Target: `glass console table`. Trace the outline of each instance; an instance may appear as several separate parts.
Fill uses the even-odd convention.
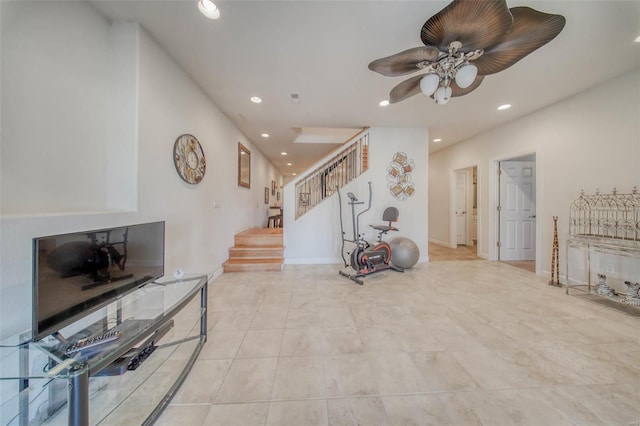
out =
[[[63,330],[63,335],[53,335],[36,342],[29,341],[31,336],[29,331],[0,342],[0,425],[15,425],[50,424],[54,425],[125,424],[152,424],[170,401],[188,374],[206,340],[207,332],[206,316],[208,276],[185,277],[176,281],[151,283],[125,296],[108,306]],[[87,350],[65,355],[64,351],[70,343],[114,329],[121,332],[121,338]]]

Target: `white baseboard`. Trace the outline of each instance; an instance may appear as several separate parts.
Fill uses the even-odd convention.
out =
[[[441,241],[437,239],[433,238],[429,238],[428,240],[429,242],[437,244],[442,246],[449,247],[450,247],[450,244],[447,242]]]
[[[222,266],[219,267],[219,268],[207,274],[209,279],[209,281],[213,281],[220,277],[224,272],[224,270]]]

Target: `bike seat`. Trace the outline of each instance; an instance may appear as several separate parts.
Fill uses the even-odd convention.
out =
[[[374,229],[375,229],[384,233],[391,231],[397,231],[400,229],[393,227],[395,226],[377,225],[369,225]]]
[[[398,228],[392,227],[392,223],[397,221],[399,216],[399,212],[397,208],[393,207],[387,207],[383,213],[383,221],[389,222],[385,225],[369,225],[374,229],[379,230],[382,234],[391,231],[398,231]]]

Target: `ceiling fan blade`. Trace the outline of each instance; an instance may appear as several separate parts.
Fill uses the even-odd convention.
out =
[[[471,92],[477,88],[482,82],[484,78],[484,75],[478,75],[472,84],[468,87],[464,89],[460,88],[456,83],[454,79],[451,84],[452,92],[452,97],[457,97],[465,95]]]
[[[564,27],[566,21],[563,16],[543,13],[527,7],[515,7],[511,9],[514,20],[513,27],[500,43],[485,51],[474,63],[478,68],[478,74],[488,75],[502,71],[514,64],[521,59],[550,41],[558,35]]]
[[[390,56],[373,61],[368,66],[370,70],[374,71],[386,76],[400,76],[419,71],[417,64],[424,61],[433,62],[437,60],[440,52],[436,47],[430,46],[422,46],[420,47],[412,48]]]
[[[420,81],[425,74],[421,74],[410,78],[402,82],[393,88],[390,93],[390,97],[389,102],[392,104],[397,103],[415,95],[421,93],[420,86]]]
[[[462,42],[461,52],[466,52],[477,49],[485,49],[499,43],[511,28],[513,20],[505,0],[455,0],[427,21],[421,31],[421,39],[425,45],[437,46],[441,50],[447,51],[449,44],[454,41]]]

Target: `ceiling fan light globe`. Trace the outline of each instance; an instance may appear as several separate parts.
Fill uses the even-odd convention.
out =
[[[210,0],[198,0],[198,7],[201,13],[205,16],[210,19],[218,19],[220,16],[220,12],[216,5]]]
[[[456,83],[460,88],[464,89],[469,87],[476,80],[478,70],[476,66],[471,64],[465,64],[457,70],[455,78]]]
[[[446,104],[450,99],[452,94],[452,90],[450,86],[446,87],[439,87],[435,92],[434,97],[437,104],[442,105]]]
[[[440,80],[439,75],[431,73],[425,75],[420,82],[420,89],[422,93],[426,96],[431,96],[435,92],[438,87]]]

